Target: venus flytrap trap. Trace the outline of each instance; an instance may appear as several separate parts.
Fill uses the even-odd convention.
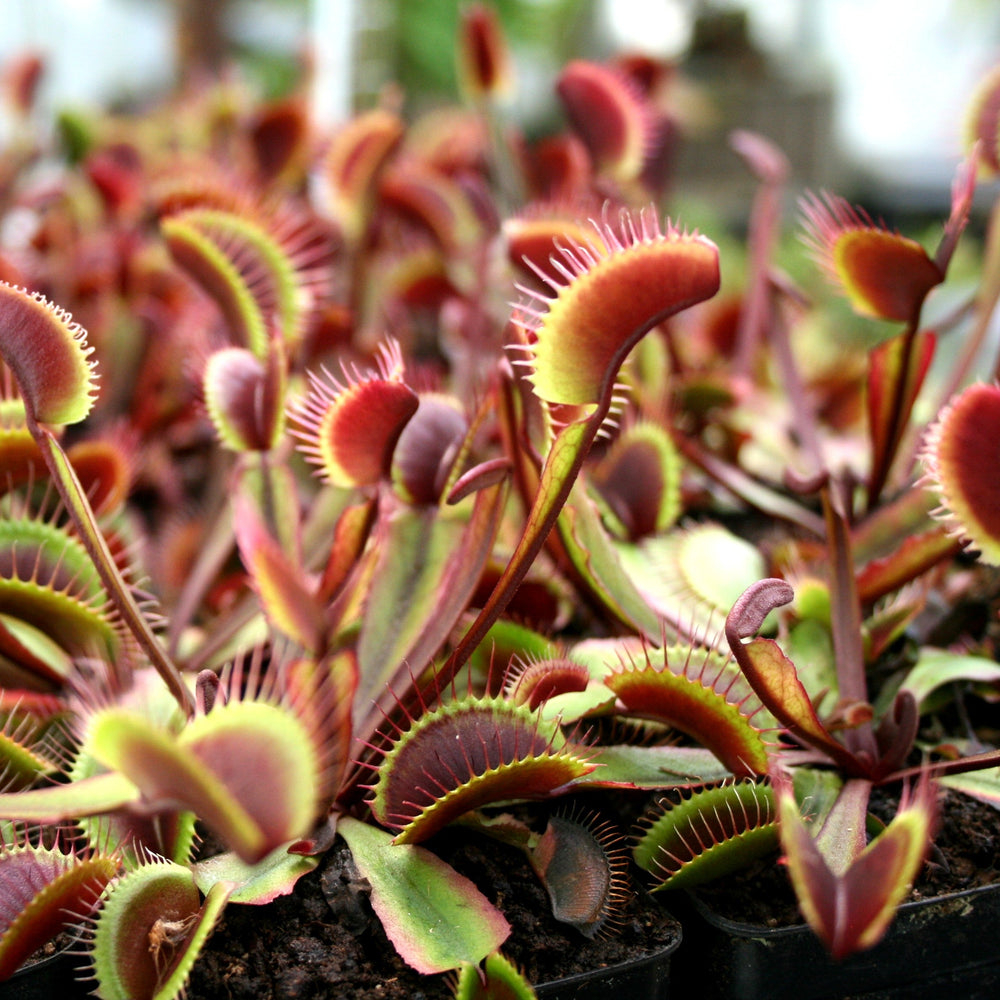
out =
[[[451,661],[460,663],[478,643],[526,573],[567,500],[591,447],[620,401],[616,394],[618,373],[627,356],[650,330],[676,313],[714,295],[719,286],[718,253],[709,239],[681,232],[668,223],[665,231],[654,216],[622,214],[619,231],[608,222],[596,226],[598,239],[573,249],[564,248],[554,263],[562,278],[555,280],[540,274],[555,296],[529,291],[544,312],[531,305],[517,321],[524,337],[511,348],[527,356],[514,359],[529,370],[527,379],[544,406],[583,407],[582,414],[557,430],[552,426],[534,500],[525,530],[486,606],[452,655]],[[570,343],[575,354],[566,354]]]
[[[777,811],[772,790],[768,785],[744,780],[716,785],[696,791],[679,801],[660,800],[656,808],[640,818],[633,853],[637,864],[655,879],[653,891],[690,887],[716,879],[747,866],[751,861],[773,853],[778,843]]]
[[[66,928],[73,927],[86,920],[97,904],[102,892],[118,873],[119,861],[111,855],[96,853],[84,856],[59,844],[49,846],[25,841],[6,843],[0,851],[0,868],[6,885],[0,942],[0,974],[5,980],[39,948]]]

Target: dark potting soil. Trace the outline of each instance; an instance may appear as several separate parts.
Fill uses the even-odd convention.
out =
[[[264,907],[230,905],[195,968],[188,993],[189,1000],[281,1000],[323,998],[406,1000],[443,1000],[452,996],[446,976],[423,977],[407,967],[387,940],[356,877],[348,851],[338,843],[316,872],[300,880],[292,894]],[[462,836],[435,845],[454,867],[472,880],[507,916],[513,931],[503,948],[535,984],[624,961],[672,943],[678,927],[666,910],[670,896],[655,900],[639,892],[622,912],[620,933],[591,940],[552,918],[546,893],[519,852],[491,842]],[[1000,881],[1000,811],[944,789],[936,843],[910,895],[918,900]],[[699,893],[719,915],[742,922],[778,927],[802,922],[786,873],[774,856]],[[895,812],[896,802],[889,796],[877,796],[871,809],[887,822]]]
[[[348,850],[339,842],[315,872],[299,880],[293,893],[264,907],[230,905],[192,973],[188,1000],[305,1000],[336,998],[340,1000],[442,1000],[453,996],[446,976],[421,976],[406,966],[388,941],[356,877]],[[618,932],[590,940],[552,917],[546,893],[519,851],[487,841],[466,837],[434,846],[456,869],[474,881],[483,893],[503,911],[513,929],[502,949],[535,984],[618,963],[667,946],[675,940],[679,927],[658,901],[638,893],[620,913]]]
[[[993,884],[1000,881],[1000,810],[944,788],[941,792],[939,824],[933,848],[908,898],[918,900]],[[788,876],[772,856],[720,882],[699,888],[699,897],[718,915],[734,921],[773,927],[803,923]],[[899,801],[888,795],[875,794],[870,811],[887,823],[895,813]]]

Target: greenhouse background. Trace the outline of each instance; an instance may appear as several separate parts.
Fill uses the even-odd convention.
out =
[[[511,112],[528,131],[546,128],[557,113],[550,84],[560,65],[573,56],[603,58],[615,51],[634,50],[679,64],[677,90],[685,137],[677,172],[689,194],[728,202],[734,214],[744,205],[750,188],[725,138],[735,124],[761,132],[787,151],[799,186],[849,188],[884,212],[934,213],[943,205],[960,147],[963,101],[973,84],[1000,54],[1000,5],[981,0],[758,0],[499,0],[495,5],[514,46],[520,85]],[[28,49],[45,55],[46,71],[38,114],[43,125],[62,107],[136,104],[169,90],[193,75],[226,73],[233,64],[267,96],[278,97],[300,83],[308,64],[314,121],[331,127],[380,100],[395,83],[425,102],[450,99],[455,91],[451,46],[461,2],[448,0],[6,0],[0,34],[0,63]]]

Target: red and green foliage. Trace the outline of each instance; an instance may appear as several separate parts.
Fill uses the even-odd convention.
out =
[[[511,929],[500,910],[434,853],[434,835],[448,825],[519,847],[547,889],[555,916],[587,936],[612,933],[636,868],[663,897],[782,850],[803,914],[836,957],[874,944],[888,925],[933,843],[937,779],[998,802],[1000,753],[941,730],[955,696],[995,700],[1000,674],[994,629],[954,629],[939,608],[975,598],[995,618],[999,599],[963,542],[1000,561],[994,452],[1000,412],[996,386],[968,383],[966,351],[944,377],[947,403],[930,401],[949,320],[929,329],[924,308],[945,282],[971,209],[977,165],[996,166],[995,80],[977,101],[975,150],[958,170],[950,213],[934,253],[832,194],[804,196],[805,243],[871,333],[865,349],[838,343],[805,366],[813,338],[830,339],[822,288],[798,289],[776,261],[786,161],[764,138],[739,132],[733,144],[762,185],[751,220],[746,289],[725,288],[718,243],[673,221],[661,205],[669,128],[647,66],[572,61],[555,83],[567,117],[566,132],[531,143],[501,117],[514,63],[492,11],[475,5],[463,16],[459,64],[468,107],[410,122],[390,107],[372,108],[314,143],[302,104],[243,106],[223,82],[151,112],[143,127],[116,117],[77,135],[75,156],[40,193],[20,149],[0,152],[0,231],[0,576],[0,977],[68,925],[90,949],[99,996],[168,999],[182,995],[193,963],[228,906],[268,904],[311,873],[338,835],[348,844],[390,942],[416,971],[454,976],[457,997],[531,996],[531,988],[499,952]],[[987,254],[970,312],[978,340],[1000,291],[998,264]],[[904,787],[896,817],[869,839],[869,796],[876,786]],[[598,808],[627,799],[635,828]],[[40,144],[27,158],[58,159]]]

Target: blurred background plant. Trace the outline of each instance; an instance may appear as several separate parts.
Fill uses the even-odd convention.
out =
[[[693,143],[681,155],[679,180],[697,179],[718,194],[720,178],[735,187],[732,206],[747,205],[737,193],[745,173],[724,146],[726,132],[735,125],[761,132],[785,150],[803,186],[835,186],[880,208],[924,214],[946,209],[948,186],[959,141],[955,128],[967,93],[992,63],[1000,40],[1000,8],[987,0],[923,0],[918,12],[902,0],[500,0],[494,4],[514,52],[521,84],[512,110],[530,131],[557,112],[550,84],[569,56],[600,59],[623,49],[684,62],[684,78],[676,82],[673,104],[686,108]],[[424,102],[454,98],[457,84],[450,49],[462,5],[456,0],[49,0],[7,0],[0,46],[0,62],[31,47],[49,62],[38,112],[45,121],[64,104],[134,102],[206,73],[220,73],[235,61],[269,97],[280,97],[297,84],[308,38],[312,38],[313,102],[319,120],[331,125],[368,106],[387,84],[395,84]],[[705,176],[706,152],[716,162]]]

